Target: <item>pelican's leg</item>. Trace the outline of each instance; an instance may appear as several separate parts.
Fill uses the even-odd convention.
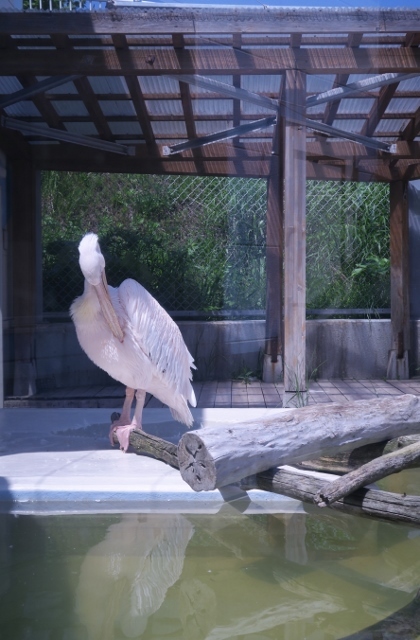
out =
[[[125,398],[121,414],[119,418],[111,424],[111,426],[109,434],[109,438],[112,446],[114,447],[113,436],[116,431],[118,427],[126,426],[131,423],[131,407],[133,402],[135,390],[126,386]]]
[[[127,389],[126,394],[126,399],[120,419],[111,426],[110,438],[112,439],[114,432],[119,440],[121,450],[126,452],[129,446],[129,439],[131,431],[135,429],[142,429],[142,413],[146,396],[146,392],[142,390],[136,390],[136,406],[134,415],[132,420],[130,423],[130,413],[131,405],[134,395],[134,390],[130,389]],[[129,405],[128,414],[124,414],[124,408],[127,402],[128,405],[128,391],[131,391],[131,401]],[[127,419],[123,422],[122,420],[123,416]]]

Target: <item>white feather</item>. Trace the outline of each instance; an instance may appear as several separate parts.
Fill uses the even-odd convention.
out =
[[[109,296],[124,337],[122,342],[113,334],[103,313],[96,290],[104,274],[105,261],[100,251],[97,237],[93,234],[87,234],[79,245],[81,267],[86,279],[84,293],[73,302],[70,312],[75,325],[79,343],[90,359],[112,377],[132,389],[141,389],[150,393],[170,407],[174,418],[190,426],[193,421],[187,402],[196,407],[195,395],[191,384],[193,359],[187,348],[177,325],[142,285],[131,279],[125,280],[118,288],[108,287]]]

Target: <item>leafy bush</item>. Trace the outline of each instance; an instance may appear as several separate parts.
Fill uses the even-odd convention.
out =
[[[109,283],[115,287],[127,276],[138,280],[168,309],[209,311],[224,308],[263,308],[265,301],[265,217],[255,205],[255,200],[265,207],[265,183],[258,180],[253,202],[240,196],[241,185],[249,185],[249,181],[223,178],[211,179],[188,177],[80,174],[49,172],[43,176],[43,241],[44,311],[65,311],[84,286],[79,269],[77,246],[82,236],[89,230],[98,233],[105,258]]]
[[[390,302],[389,223],[389,188],[387,184],[374,183],[353,183],[309,182],[307,189],[307,305],[311,308],[374,308],[389,307]]]
[[[87,231],[98,232],[106,261],[108,282],[115,287],[126,277],[138,279],[168,310],[197,311],[264,309],[266,290],[265,253],[266,181],[254,179],[51,172],[43,174],[43,245],[44,311],[67,311],[72,301],[83,289],[83,279],[79,269],[77,245]],[[387,185],[321,182],[307,182],[307,303],[309,308],[372,308],[389,306],[389,210]]]

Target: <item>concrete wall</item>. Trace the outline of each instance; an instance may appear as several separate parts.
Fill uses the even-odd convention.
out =
[[[307,325],[307,377],[334,378],[384,378],[386,374],[388,354],[391,342],[391,325],[389,320],[308,320]],[[179,322],[181,330],[198,367],[194,377],[198,380],[229,379],[249,371],[261,373],[264,344],[264,321],[260,320],[246,321],[202,322]],[[79,347],[72,323],[38,324],[36,335],[36,359],[37,387],[39,392],[58,388],[83,385],[113,384],[112,380],[103,372],[91,363]],[[419,360],[420,340],[419,321],[412,324],[412,374],[416,373]],[[10,394],[13,371],[13,364],[6,355],[14,351],[7,348],[9,340],[5,335],[5,364],[6,394]]]

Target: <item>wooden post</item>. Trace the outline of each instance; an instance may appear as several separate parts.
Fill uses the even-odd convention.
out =
[[[387,374],[387,379],[409,379],[409,364],[408,357],[410,346],[409,280],[408,231],[408,201],[406,183],[401,181],[391,182],[390,189],[390,273],[391,307],[392,344],[389,354]]]
[[[37,188],[36,173],[30,161],[24,158],[12,161],[12,176],[11,201],[12,212],[11,219],[12,270],[11,285],[14,328],[14,357],[15,357],[13,394],[19,396],[26,396],[36,394],[36,374],[34,348],[37,301],[37,270],[36,266],[37,240],[36,211]]]
[[[1,234],[2,245],[0,249],[0,359],[0,408],[4,408],[4,342],[3,333],[5,324],[4,320],[6,316],[6,311],[7,287],[5,286],[7,269],[6,270],[7,260],[6,223],[7,217],[7,172],[6,170],[7,164],[5,155],[0,148],[0,219],[2,223]]]
[[[266,242],[266,264],[267,282],[265,348],[263,378],[264,382],[277,382],[283,377],[283,311],[282,290],[283,268],[283,244],[284,240],[283,225],[283,164],[279,154],[280,143],[279,138],[282,127],[277,125],[274,132],[273,149],[267,193],[267,219]]]
[[[306,365],[306,128],[304,124],[296,123],[296,115],[304,115],[306,97],[305,84],[305,74],[294,69],[285,73],[285,107],[283,152],[284,156],[284,374],[284,390],[283,407],[303,406],[307,404]]]

